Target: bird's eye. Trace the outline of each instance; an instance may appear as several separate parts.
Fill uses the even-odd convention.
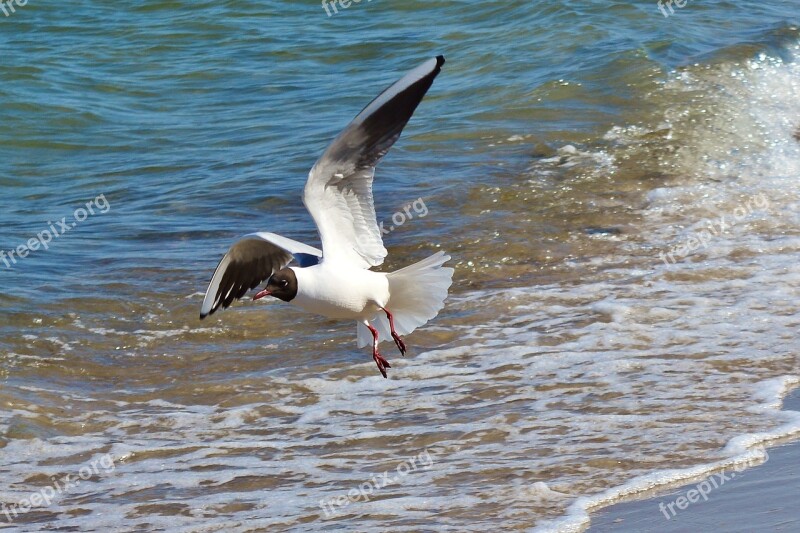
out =
[[[285,287],[288,285],[288,280],[282,280],[281,283],[282,286]]]

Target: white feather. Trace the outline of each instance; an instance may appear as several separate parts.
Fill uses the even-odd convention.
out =
[[[311,169],[304,190],[303,200],[318,228],[325,258],[365,268],[381,265],[387,254],[377,222],[374,207],[372,185],[376,166],[399,137],[403,129],[439,71],[444,60],[441,56],[429,60],[411,71],[384,91],[362,110],[334,140]]]
[[[393,313],[395,329],[399,335],[406,335],[425,324],[436,316],[442,308],[452,282],[453,268],[443,266],[451,257],[440,251],[428,258],[387,275],[389,286],[389,299],[385,307]],[[374,314],[371,322],[378,331],[380,340],[391,339],[388,320],[383,312]],[[372,341],[372,335],[363,324],[357,323],[357,341],[359,347],[370,345]]]

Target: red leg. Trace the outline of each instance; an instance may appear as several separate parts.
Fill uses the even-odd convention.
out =
[[[388,378],[386,370],[387,368],[391,368],[391,366],[387,360],[378,352],[378,331],[367,322],[364,323],[373,335],[373,358],[379,370],[384,378]]]
[[[392,337],[401,353],[404,356],[407,349],[405,343],[395,330],[393,316],[388,309],[383,308],[384,311],[388,319],[390,327]]]

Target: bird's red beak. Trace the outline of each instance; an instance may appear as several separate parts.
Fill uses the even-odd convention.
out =
[[[253,298],[254,301],[270,295],[271,293],[269,290],[265,289],[256,294]]]

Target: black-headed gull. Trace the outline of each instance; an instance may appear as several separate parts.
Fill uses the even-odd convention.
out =
[[[436,56],[412,70],[370,102],[333,141],[310,171],[302,198],[318,229],[323,250],[271,233],[259,232],[244,236],[231,247],[217,266],[202,303],[200,318],[226,307],[265,280],[266,288],[255,295],[254,299],[272,296],[311,312],[331,318],[356,320],[358,348],[372,343],[373,357],[383,377],[391,365],[378,351],[378,342],[391,336],[403,356],[407,350],[402,338],[435,317],[442,308],[452,281],[453,269],[442,265],[451,258],[441,251],[417,263],[391,273],[374,272],[368,269],[382,264],[387,254],[376,219],[372,194],[372,186],[375,167],[396,141],[444,63],[443,56]]]

